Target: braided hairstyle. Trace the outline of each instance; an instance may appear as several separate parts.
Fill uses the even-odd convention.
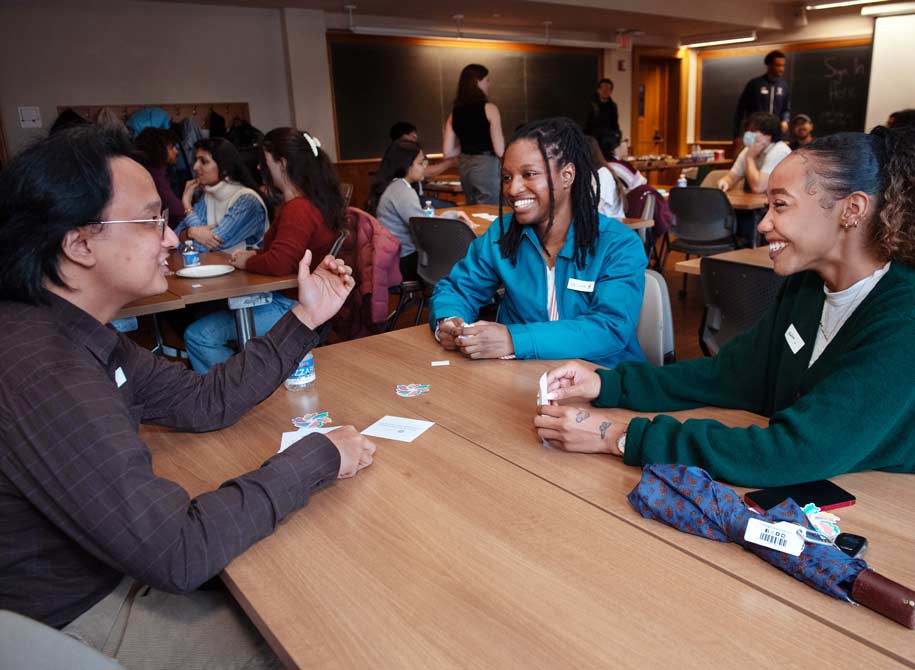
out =
[[[796,151],[812,159],[812,168],[826,192],[819,205],[827,209],[832,208],[837,200],[844,198],[857,190],[872,196],[875,214],[871,216],[866,229],[867,245],[880,260],[894,260],[915,267],[915,128],[886,128],[878,125],[870,133],[848,132],[822,137]]]
[[[574,121],[565,117],[554,117],[530,123],[520,128],[511,139],[506,149],[519,140],[529,139],[536,142],[545,165],[549,189],[549,220],[544,237],[549,233],[554,221],[555,198],[550,161],[554,161],[557,169],[570,163],[576,168],[571,192],[572,220],[574,224],[574,262],[583,269],[589,255],[593,256],[599,231],[599,180],[589,147],[581,129]],[[502,218],[503,208],[503,192],[500,188],[499,204],[500,238],[498,242],[503,258],[508,258],[514,267],[517,263],[517,255],[522,235],[522,227],[513,214],[507,230]]]

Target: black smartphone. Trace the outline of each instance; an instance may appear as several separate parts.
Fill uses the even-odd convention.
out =
[[[744,497],[746,502],[755,509],[763,512],[777,505],[788,498],[793,499],[798,505],[802,506],[812,502],[822,510],[829,510],[851,505],[856,502],[855,496],[828,480],[817,481],[788,486],[770,488],[747,492]]]
[[[862,536],[849,533],[841,533],[835,537],[835,545],[842,551],[853,558],[860,558],[865,552],[868,546],[866,538]]]

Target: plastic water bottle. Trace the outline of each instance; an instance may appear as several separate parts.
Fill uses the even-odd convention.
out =
[[[425,200],[425,206],[423,210],[425,216],[430,217],[435,217],[435,211],[432,205],[432,200]]]
[[[682,188],[687,187],[687,179],[685,173],[685,171],[681,171],[680,175],[677,181],[677,187]]]
[[[290,377],[285,380],[284,385],[287,390],[294,391],[299,391],[304,390],[315,382],[316,378],[315,364],[313,355],[310,351],[300,362],[295,370]]]

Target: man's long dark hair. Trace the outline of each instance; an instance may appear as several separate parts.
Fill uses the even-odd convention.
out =
[[[133,148],[124,134],[101,129],[91,124],[64,129],[39,141],[17,154],[0,176],[0,298],[35,304],[48,301],[43,283],[45,279],[59,286],[66,286],[59,272],[59,256],[64,236],[70,231],[98,219],[112,197],[111,160],[121,156],[136,158]]]
[[[536,142],[545,164],[550,194],[547,234],[553,225],[555,208],[554,187],[549,161],[554,160],[557,169],[571,162],[575,168],[575,176],[571,192],[572,217],[574,233],[574,260],[579,268],[584,268],[588,255],[594,255],[596,242],[599,232],[599,180],[587,143],[580,127],[573,120],[563,117],[554,117],[530,123],[519,129],[509,143],[508,147],[520,140],[529,139]],[[502,219],[503,207],[503,193],[500,188],[499,211],[501,236],[499,242],[503,258],[508,258],[513,265],[517,265],[517,255],[522,236],[522,225],[518,223],[513,214],[507,230]]]

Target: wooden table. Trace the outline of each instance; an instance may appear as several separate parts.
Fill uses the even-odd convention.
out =
[[[734,163],[733,159],[725,159],[705,161],[696,161],[686,158],[672,159],[668,160],[660,159],[651,160],[634,158],[636,159],[626,159],[633,167],[641,172],[647,172],[672,169],[686,169],[694,167],[719,167],[717,168],[729,167]]]
[[[754,193],[750,193],[738,190],[729,190],[726,194],[730,203],[735,210],[747,210],[762,209],[768,207],[768,198],[766,194]]]
[[[328,410],[337,424],[352,423],[361,429],[384,414],[429,419],[437,424],[412,444],[380,441],[373,467],[316,495],[307,509],[293,515],[275,533],[232,562],[222,576],[243,607],[287,664],[300,667],[706,667],[712,664],[763,666],[777,654],[778,666],[914,667],[915,634],[871,612],[820,595],[737,547],[690,536],[638,516],[624,499],[640,474],[613,457],[572,454],[540,447],[531,423],[539,374],[552,366],[548,361],[471,361],[438,347],[426,326],[316,349],[317,383],[312,390],[295,394],[281,389],[229,429],[195,436],[144,427],[158,473],[181,483],[194,496],[256,466],[277,449],[281,432],[292,429],[290,418],[308,411]],[[858,506],[841,511],[843,528],[869,537],[874,565],[902,583],[915,584],[914,476],[865,473],[836,479],[859,497]],[[693,415],[714,416],[737,426],[761,422],[759,417],[731,410],[693,410]],[[430,393],[416,398],[399,398],[392,387],[399,383],[430,383]],[[430,360],[449,359],[450,366],[430,367]]]
[[[450,208],[443,208],[435,210],[436,216],[448,216],[447,212],[462,211],[466,213],[476,225],[474,227],[474,232],[479,236],[485,233],[493,222],[483,218],[474,215],[481,214],[489,216],[498,216],[499,210],[498,205],[479,205],[467,205]],[[653,227],[655,222],[651,219],[625,218],[621,221],[631,229],[636,231]],[[503,213],[508,213],[512,210],[507,207],[503,207]]]
[[[182,255],[177,251],[172,251],[167,262],[174,272],[168,276],[168,290],[162,294],[132,302],[117,314],[116,319],[157,313],[182,308],[192,304],[293,288],[297,287],[297,275],[274,276],[262,275],[239,270],[220,276],[194,279],[181,277],[173,273],[184,267]],[[240,348],[255,334],[252,307],[248,306],[232,310],[235,312],[238,343]],[[228,264],[229,254],[216,251],[200,253],[201,265]]]
[[[753,248],[745,248],[714,255],[710,257],[731,262],[769,268],[774,267],[769,255],[768,246]],[[678,261],[675,265],[675,270],[689,275],[700,275],[701,256],[687,260]]]

